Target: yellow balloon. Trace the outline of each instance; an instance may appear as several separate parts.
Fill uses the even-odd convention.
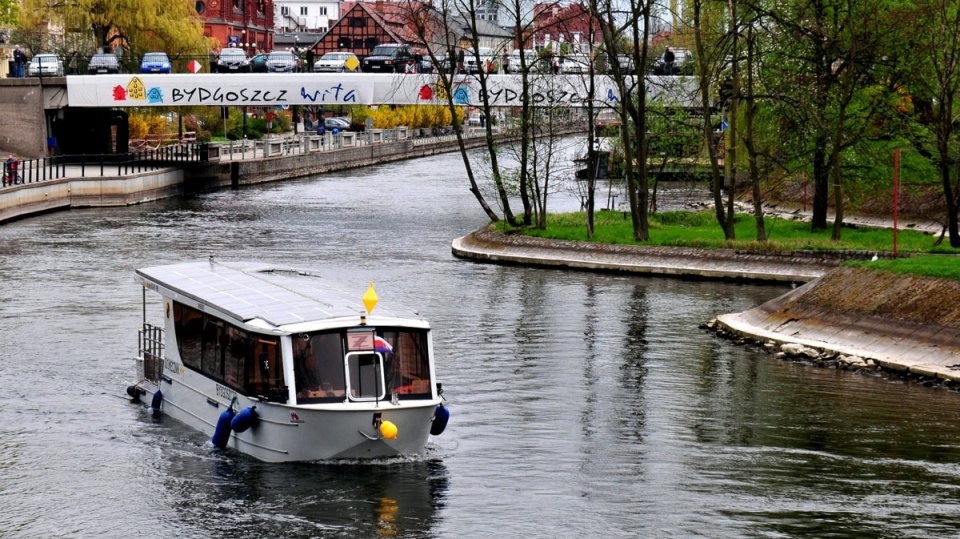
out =
[[[383,438],[392,440],[397,438],[398,430],[395,424],[389,421],[385,420],[381,422],[380,428],[380,432]]]

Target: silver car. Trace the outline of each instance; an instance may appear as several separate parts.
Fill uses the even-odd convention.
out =
[[[267,55],[265,62],[267,72],[285,72],[290,73],[299,71],[300,59],[290,51],[274,51]]]
[[[314,72],[357,72],[360,63],[355,54],[347,52],[330,52],[325,54],[316,61],[313,67]]]
[[[35,55],[30,61],[27,68],[27,74],[32,77],[37,76],[64,76],[63,64],[59,57],[54,54],[44,53]]]

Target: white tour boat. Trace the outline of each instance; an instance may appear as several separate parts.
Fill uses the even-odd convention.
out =
[[[137,382],[126,389],[132,399],[148,401],[156,414],[161,412],[210,435],[215,446],[231,448],[268,462],[307,461],[341,458],[372,458],[423,453],[429,435],[441,434],[450,416],[441,401],[442,387],[436,381],[430,325],[413,311],[382,305],[373,313],[377,300],[372,284],[363,296],[342,291],[313,272],[254,262],[224,262],[211,260],[138,269],[135,276],[144,289],[144,318],[137,360]],[[146,323],[147,288],[163,296],[163,327]]]

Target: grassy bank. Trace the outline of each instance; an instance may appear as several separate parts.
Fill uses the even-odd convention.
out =
[[[737,240],[727,242],[712,212],[674,212],[660,213],[651,217],[649,242],[638,243],[633,240],[633,231],[628,214],[605,211],[596,213],[594,239],[586,238],[585,213],[549,214],[546,230],[524,229],[523,234],[545,238],[615,244],[637,244],[657,246],[677,246],[701,248],[727,248],[757,250],[847,250],[889,252],[893,250],[893,231],[862,228],[844,228],[840,242],[831,241],[831,230],[812,232],[809,223],[768,217],[764,220],[768,239],[766,243],[756,242],[756,220],[750,215],[737,215],[735,227]],[[901,230],[898,235],[898,251],[904,253],[933,253],[958,254],[957,250],[945,245],[935,246],[936,236],[910,230]],[[511,228],[501,221],[497,229],[502,232],[511,232]]]
[[[894,273],[960,280],[960,258],[940,256],[917,256],[919,257],[871,261],[847,261],[844,266],[862,267],[874,270]]]

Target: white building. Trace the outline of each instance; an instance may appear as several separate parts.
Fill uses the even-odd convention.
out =
[[[314,33],[321,34],[328,31],[331,24],[340,18],[340,2],[336,0],[274,0],[274,29],[276,33]]]

